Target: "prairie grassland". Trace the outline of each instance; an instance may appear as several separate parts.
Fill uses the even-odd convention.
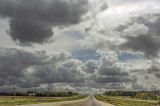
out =
[[[77,95],[79,96],[65,97],[37,97],[21,96],[15,96],[14,100],[13,97],[14,96],[0,96],[0,106],[14,106],[27,104],[31,104],[46,103],[55,102],[66,101],[77,100],[82,99],[87,97],[87,95]]]
[[[158,101],[153,102],[155,101],[148,102],[150,101],[142,101],[144,100],[138,101],[130,100],[120,99],[112,98],[105,96],[107,97],[104,97],[100,95],[95,95],[95,98],[98,100],[111,104],[118,106],[153,106],[158,105]]]

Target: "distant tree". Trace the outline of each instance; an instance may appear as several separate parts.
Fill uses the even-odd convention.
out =
[[[134,98],[139,98],[145,100],[157,100],[157,95],[158,93],[154,91],[149,91],[151,92],[147,91],[106,91],[104,94],[112,96],[129,96],[133,98],[136,97]]]

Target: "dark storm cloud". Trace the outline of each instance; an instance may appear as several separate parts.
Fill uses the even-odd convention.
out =
[[[113,84],[118,83],[116,84],[125,83],[129,83],[138,81],[136,80],[137,78],[132,76],[127,72],[126,65],[124,64],[119,63],[117,59],[119,57],[114,56],[116,55],[112,55],[110,56],[104,56],[99,59],[95,65],[96,65],[96,68],[95,73],[90,76],[91,77],[86,80],[90,81],[88,80],[92,81],[90,82],[95,81],[97,84],[102,83],[111,83]],[[99,86],[98,84],[97,86]]]
[[[96,82],[101,83],[123,83],[132,82],[136,82],[136,79],[129,77],[115,76],[116,77],[109,76],[107,77],[100,77],[95,79]]]
[[[129,74],[127,72],[123,72],[121,68],[122,67],[118,67],[115,65],[111,66],[107,66],[101,67],[99,69],[99,74],[102,75],[114,76],[118,75],[122,76],[126,76]]]
[[[157,78],[159,78],[160,80],[160,72],[159,74],[155,74]]]
[[[79,23],[81,20],[81,16],[85,14],[88,10],[87,8],[88,2],[87,0],[68,0],[70,1],[64,0],[0,0],[0,16],[3,18],[9,18],[10,20],[10,29],[8,32],[11,36],[13,40],[16,40],[20,42],[25,44],[30,43],[42,43],[48,41],[49,39],[53,34],[52,27],[59,26],[66,26]]]
[[[160,72],[159,62],[156,66],[155,64],[157,63],[153,62],[149,69],[147,69],[147,72],[150,73],[156,73]]]
[[[82,67],[83,71],[89,73],[94,73],[95,71],[98,67],[97,64],[98,66],[97,61],[93,60],[90,60],[88,61],[84,64],[84,67]]]
[[[119,83],[113,82],[115,83],[106,83],[108,84],[100,83],[95,83],[97,84],[93,83],[95,84],[91,84],[92,87],[96,89],[105,89],[104,93],[106,90],[110,90],[108,89],[113,90],[113,89],[116,90],[121,90],[124,89],[122,90],[126,89],[126,86],[122,84],[124,83]]]
[[[107,84],[108,86],[104,88],[109,89],[114,90],[112,89],[117,90],[123,90],[127,88],[122,84],[118,83],[109,83]],[[104,85],[103,82],[102,84]]]
[[[14,18],[16,19],[11,19],[10,22],[10,29],[9,33],[12,38],[12,39],[16,41],[17,39],[20,42],[25,44],[30,43],[40,43],[47,42],[47,41],[53,34],[51,26],[50,26],[44,22],[36,19],[26,19],[18,18],[20,19]]]
[[[142,68],[130,71],[133,73],[142,74],[143,75],[144,74],[145,75],[144,78],[146,81],[148,79],[149,81],[150,77],[149,75],[153,75],[157,78],[160,78],[159,74],[160,76],[160,68],[159,64],[160,64],[159,60],[155,60],[157,59],[153,60],[150,62],[144,65]]]
[[[135,17],[131,17],[131,23],[130,24],[137,22],[138,23],[143,24],[148,27],[149,27],[149,32],[148,33],[156,36],[160,36],[159,32],[160,34],[160,14],[148,14],[146,15]]]
[[[36,55],[28,52],[28,53],[24,51],[20,51],[16,49],[7,49],[1,48],[0,51],[0,71],[2,71],[1,75],[0,73],[1,78],[5,77],[9,77],[7,76],[10,75],[17,77],[20,76],[18,77],[23,77],[24,75],[23,71],[20,71],[31,65],[37,65],[41,64],[41,60],[39,58],[38,59]]]
[[[114,65],[110,66],[100,66],[98,69],[99,75],[95,76],[97,77],[92,80],[94,80],[98,83],[123,83],[132,82],[136,82],[136,78],[129,75],[129,73],[124,70],[123,67],[124,66],[118,67],[116,66],[116,62]]]
[[[140,35],[136,37],[125,37],[127,38],[127,42],[124,42],[126,43],[120,45],[120,49],[128,50],[128,49],[133,51],[140,52],[138,51],[145,53],[146,56],[149,57],[155,57],[159,55],[157,54],[160,48],[160,46],[159,48],[160,44],[159,40],[160,42],[160,37],[155,37],[151,35]]]
[[[13,86],[14,81],[16,84],[17,88],[22,89],[33,89],[34,86],[39,87],[42,85],[57,83],[61,84],[66,83],[78,87],[79,85],[85,87],[87,83],[87,87],[92,87],[96,88],[96,85],[97,87],[99,83],[129,83],[135,81],[136,83],[136,78],[134,78],[128,74],[123,65],[123,64],[118,63],[117,58],[119,58],[114,55],[110,56],[104,56],[98,60],[90,60],[84,63],[82,61],[75,59],[72,58],[68,59],[67,57],[71,56],[71,54],[64,52],[60,52],[49,54],[45,51],[42,51],[30,52],[18,49],[11,49],[1,48],[0,51],[0,86],[3,87],[7,86],[8,87]],[[101,69],[105,69],[102,72]],[[115,87],[118,88],[118,86]]]
[[[61,62],[65,60],[65,58],[69,56],[70,55],[64,52],[57,53],[50,55],[46,55],[48,54],[44,51],[39,51],[34,53],[32,52],[28,52],[23,50],[15,49],[9,49],[1,48],[0,51],[0,84],[1,86],[8,85],[8,86],[13,85],[13,82],[16,82],[16,85],[22,87],[22,88],[27,87],[32,87],[36,84],[38,86],[40,86],[40,84],[46,84],[56,82],[68,82],[72,83],[73,82],[80,81],[78,76],[77,78],[77,76],[76,72],[80,72],[78,71],[76,71],[76,67],[75,65],[75,69],[71,68],[65,70],[66,72],[66,77],[60,70],[57,70],[56,65],[59,64],[59,65],[64,67],[65,68]],[[69,69],[74,72],[72,72],[68,71]],[[67,76],[68,75],[69,73],[69,76]]]
[[[108,5],[107,2],[105,2],[101,5],[100,10],[100,11],[104,11],[104,10],[108,9]]]
[[[150,79],[149,78],[147,75],[143,78],[146,80]]]
[[[143,85],[138,84],[133,82],[132,85],[132,90],[146,90]]]
[[[98,71],[99,75],[104,76],[102,75],[108,76],[112,76],[113,77],[118,75],[119,76],[128,76],[128,74],[124,69],[124,68],[123,64],[118,64],[118,61],[116,55],[115,57],[109,56],[106,56],[102,57],[100,61],[100,65],[98,67]]]
[[[10,85],[12,82],[12,85],[14,81],[17,82],[21,82],[24,80],[22,80],[25,76],[25,69],[29,67],[29,66],[36,65],[41,65],[43,63],[41,59],[36,56],[36,55],[29,52],[23,51],[24,50],[13,49],[9,49],[1,48],[0,51],[0,79],[1,77],[0,83],[3,83],[3,85],[1,84],[2,86],[6,84]]]
[[[137,52],[142,52],[146,55],[144,56],[151,57],[156,57],[158,56],[158,52],[160,49],[160,42],[159,44],[160,36],[160,14],[147,14],[149,15],[131,17],[130,23],[129,21],[127,24],[121,25],[117,28],[116,29],[116,30],[121,32],[124,31],[124,30],[129,28],[130,26],[135,24],[136,23],[143,25],[144,25],[148,28],[148,32],[145,34],[138,34],[138,36],[126,36],[124,37],[127,41],[119,46],[121,48],[119,49],[126,50],[131,50]],[[122,34],[123,36],[123,33]]]
[[[38,80],[37,81],[33,83],[45,84],[54,83],[84,83],[84,73],[83,75],[81,68],[80,70],[79,62],[81,62],[73,59],[69,60],[64,60],[66,57],[63,59],[61,58],[63,57],[62,54],[60,54],[57,56],[56,57],[61,57],[59,58],[58,58],[59,62],[58,61],[54,62],[52,62],[56,60],[55,59],[51,59],[49,64],[44,64],[40,66],[34,66],[32,67],[33,71],[29,75],[33,76],[33,77]]]
[[[160,77],[160,68],[159,64],[160,64],[158,61],[152,61],[152,63],[148,69],[147,69],[143,71],[149,73],[147,74],[151,74],[155,75],[155,77],[159,79]]]

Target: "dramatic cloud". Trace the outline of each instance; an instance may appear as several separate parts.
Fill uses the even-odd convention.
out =
[[[0,85],[3,86],[12,86],[14,82],[16,83],[17,87],[22,88],[27,88],[40,87],[43,85],[47,84],[49,85],[55,83],[64,83],[73,84],[73,87],[77,87],[80,86],[85,87],[87,83],[87,87],[91,85],[95,88],[101,83],[121,83],[119,84],[127,83],[136,82],[136,78],[133,77],[129,75],[127,65],[119,63],[116,54],[107,56],[105,56],[96,61],[97,60],[90,60],[84,63],[82,61],[75,59],[69,58],[71,59],[67,59],[67,57],[72,56],[68,53],[64,52],[60,52],[49,54],[48,53],[44,51],[28,52],[24,50],[14,49],[9,49],[1,48],[0,51],[0,73],[1,71],[0,80]],[[105,86],[101,86],[102,88]],[[69,89],[69,86],[68,88],[65,89]]]
[[[38,51],[34,53],[25,51],[24,50],[14,49],[9,49],[1,48],[0,51],[0,86],[12,86],[14,82],[15,82],[18,87],[23,88],[31,88],[35,86],[39,88],[41,84],[64,83],[84,83],[85,79],[84,81],[85,74],[82,70],[80,66],[84,64],[80,61],[75,59],[71,59],[67,60],[65,59],[69,56],[72,56],[68,53],[64,52],[59,52],[48,55],[45,51]]]
[[[114,2],[111,0],[108,1],[112,3],[115,5],[120,5],[129,4],[143,2],[148,0],[126,0],[128,1],[124,0],[114,0]]]
[[[62,76],[61,77],[65,79],[66,82],[71,83],[84,83],[84,81],[85,73],[82,71],[81,66],[82,65],[84,64],[80,61],[75,59],[70,59],[66,61],[67,62],[62,63],[62,65],[58,67],[58,71],[60,72]]]
[[[111,28],[99,27],[96,26],[92,27],[92,32],[88,33],[89,34],[82,42],[82,46],[90,48],[98,49],[98,51],[102,51],[103,52],[112,50],[113,51],[128,51],[136,53],[138,52],[142,53],[147,57],[149,58],[158,57],[160,48],[160,42],[159,44],[160,36],[159,37],[160,29],[160,16],[157,12],[157,14],[150,14],[134,16],[130,17],[128,21],[123,22],[123,24],[119,25],[116,27]]]
[[[137,80],[133,80],[128,77],[123,77],[117,76],[119,77],[106,77],[102,78],[104,77],[98,78],[97,77],[96,82],[101,83],[123,83],[135,81],[134,82]]]
[[[147,68],[144,68],[143,72],[146,73],[152,74],[156,76],[156,78],[160,78],[160,68],[159,63],[160,65],[160,60],[158,59],[154,60],[151,60],[153,61],[149,63]]]
[[[126,42],[120,45],[120,48],[125,50],[129,49],[133,51],[139,52],[143,52],[147,57],[156,57],[158,56],[158,52],[160,48],[160,44],[159,42],[160,38],[159,34],[160,28],[159,30],[160,22],[160,18],[159,14],[151,14],[147,15],[141,16],[131,18],[131,22],[127,25],[122,27],[122,28],[125,32],[127,30],[131,30],[131,26],[135,31],[137,28],[132,27],[133,25],[138,23],[139,25],[143,25],[143,28],[140,28],[138,29],[144,32],[138,33],[141,32],[137,30],[135,33],[132,30],[132,34],[128,34],[128,36],[124,37],[128,40]],[[135,36],[130,36],[129,38],[129,35],[133,35]],[[147,30],[148,28],[148,32]]]
[[[91,60],[87,61],[84,65],[84,67],[82,67],[83,71],[84,71],[88,73],[94,73],[98,67],[97,68],[97,64],[98,66],[97,61],[93,60]]]
[[[94,14],[92,15],[95,15],[99,13],[97,12],[102,12],[106,10],[107,8],[108,10],[109,5],[108,7],[108,2],[105,0],[94,0],[90,3],[92,4],[91,8],[92,8],[91,12],[92,10]],[[95,9],[95,7],[96,7],[96,8]]]
[[[113,55],[105,56],[101,58],[99,63],[101,63],[98,66],[98,74],[100,74],[96,76],[96,82],[101,83],[120,83],[133,82],[131,81],[136,82],[136,79],[133,77],[129,75],[128,70],[128,68],[131,66],[121,63],[119,63],[116,55],[115,54]]]
[[[125,50],[132,50],[136,52],[141,52],[146,53],[144,54],[148,57],[155,57],[159,55],[157,54],[160,48],[159,49],[160,44],[159,42],[160,38],[158,37],[156,38],[149,35],[148,36],[146,35],[140,35],[142,36],[134,37],[127,37],[127,42],[124,42],[126,43],[120,45],[120,49],[121,48]]]
[[[76,24],[80,22],[82,16],[86,13],[88,9],[87,10],[88,1],[86,0],[75,0],[71,2],[71,0],[67,1],[67,0],[28,0],[0,0],[0,16],[3,18],[9,18],[10,28],[8,32],[11,36],[13,40],[20,41],[18,42],[26,44],[29,43],[42,43],[48,41],[53,35],[52,27],[59,26],[66,26]]]
[[[0,91],[10,91],[15,81],[17,91],[24,91],[36,89],[39,91],[43,91],[49,88],[51,92],[56,89],[60,91],[80,91],[83,93],[88,93],[91,91],[96,92],[100,91],[102,92],[113,89],[116,90],[155,90],[160,88],[160,81],[159,83],[160,75],[160,42],[159,44],[160,38],[160,0],[101,0],[0,0],[0,70]]]
[[[57,70],[53,70],[56,69],[56,65],[61,61],[61,62],[65,60],[66,57],[70,56],[70,54],[63,52],[59,53],[55,53],[51,55],[52,56],[47,55],[45,51],[40,51],[35,53],[29,52],[23,50],[13,49],[7,49],[1,48],[3,49],[0,49],[0,68],[1,76],[0,74],[1,80],[0,80],[2,87],[4,83],[4,85],[13,84],[13,82],[17,82],[16,83],[21,85],[21,88],[23,83],[24,87],[29,86],[34,86],[35,84],[39,85],[40,84],[54,82],[63,82],[65,81],[65,77],[61,75],[64,73],[61,73]],[[43,77],[43,81],[42,79]]]

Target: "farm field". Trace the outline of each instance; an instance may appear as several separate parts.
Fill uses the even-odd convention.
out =
[[[82,99],[87,97],[87,95],[75,95],[77,96],[65,97],[37,97],[21,96],[15,96],[13,101],[13,96],[0,96],[0,106],[15,106],[19,105],[32,104],[46,103],[55,102],[66,101],[77,100]]]

